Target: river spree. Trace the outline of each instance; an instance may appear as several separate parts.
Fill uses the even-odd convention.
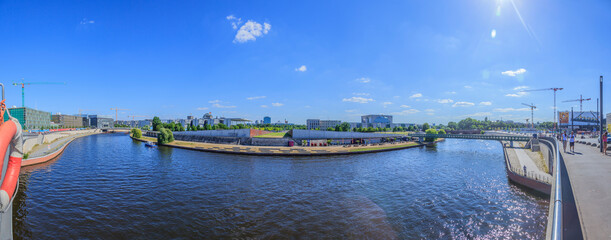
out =
[[[58,239],[100,238],[104,239],[237,238],[397,238],[408,239],[487,238],[544,239],[548,205],[547,197],[542,197],[509,183],[504,168],[503,152],[499,142],[478,140],[448,140],[435,146],[368,154],[319,157],[274,157],[229,155],[168,148],[151,149],[123,134],[104,134],[75,139],[59,159],[43,165],[24,168],[21,175],[19,192],[14,202],[14,238]]]

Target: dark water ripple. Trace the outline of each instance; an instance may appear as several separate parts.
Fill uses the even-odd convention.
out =
[[[20,178],[20,191],[14,203],[14,233],[16,238],[39,239],[133,239],[278,238],[335,239],[339,238],[402,239],[544,239],[548,200],[508,183],[504,170],[502,150],[499,142],[471,140],[449,140],[433,148],[418,148],[365,155],[302,158],[239,156],[199,152],[168,148],[150,149],[124,135],[109,134],[86,137],[74,141],[59,159],[47,164],[24,169]]]

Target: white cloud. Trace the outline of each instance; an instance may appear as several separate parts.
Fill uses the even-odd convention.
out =
[[[479,112],[475,113],[466,115],[466,117],[480,117],[489,116],[492,114],[489,112]]]
[[[408,110],[404,110],[400,112],[395,112],[391,114],[393,115],[406,115],[413,114],[421,112],[420,111],[416,109],[406,109]]]
[[[352,97],[350,98],[343,98],[342,101],[345,102],[353,102],[362,103],[366,103],[374,101],[374,100],[370,98],[356,97]]]
[[[513,90],[517,91],[521,91],[530,88],[527,86],[516,86],[518,87],[514,87]]]
[[[519,68],[521,69],[518,69],[514,71],[510,70],[502,72],[501,74],[504,75],[512,77],[516,77],[518,75],[523,74],[527,71],[523,68]]]
[[[295,71],[302,72],[303,72],[307,71],[307,67],[304,65],[300,66],[299,68],[295,68]]]
[[[496,108],[494,109],[493,110],[493,111],[498,112],[508,112],[525,111],[530,111],[530,108],[516,108],[518,109],[514,108]]]
[[[93,20],[87,20],[87,18],[83,18],[80,22],[81,25],[93,24],[96,22]]]
[[[387,106],[392,104],[392,102],[383,102],[383,103],[384,108],[388,107]]]
[[[467,107],[474,106],[475,104],[471,102],[457,102],[451,107]]]
[[[511,94],[507,94],[504,96],[513,97],[522,97],[528,94],[527,92],[518,92],[514,94],[513,93]]]
[[[207,102],[211,103],[219,103],[222,101],[218,100],[212,100]]]
[[[247,100],[254,100],[266,98],[266,96],[256,96],[252,97],[248,97]]]
[[[311,106],[307,105],[305,106],[303,107],[305,108],[311,108]]]
[[[456,94],[456,92],[454,91],[449,91],[445,93],[449,94]]]
[[[480,102],[479,105],[485,106],[489,106],[493,104],[489,101],[485,101],[487,102]]]
[[[415,98],[419,98],[423,96],[421,93],[417,93],[412,95],[408,98],[412,99]]]
[[[353,95],[362,96],[370,96],[370,93],[353,93]]]
[[[271,26],[270,24],[265,22],[264,25],[263,33],[266,34],[270,31],[268,30],[271,30]]]
[[[272,103],[272,106],[277,107],[283,106],[285,104],[281,103],[275,102],[277,103]]]
[[[345,112],[349,113],[356,112],[356,110],[352,109],[348,110],[345,110]]]
[[[239,29],[238,28],[238,27],[242,22],[241,18],[237,18],[233,15],[230,15],[225,18],[230,21],[232,25],[232,28],[235,30]]]
[[[435,110],[433,109],[426,109],[425,112],[435,112]]]
[[[261,105],[260,107],[264,108],[268,108],[268,106],[266,105]]]
[[[402,108],[409,108],[412,106],[404,105],[399,106]]]
[[[223,105],[222,105],[218,103],[215,103],[214,102],[213,107],[220,108],[234,108],[237,106]]]
[[[455,102],[451,99],[437,99],[439,100],[434,100],[437,102],[443,104],[451,103]]]
[[[264,26],[257,22],[250,20],[248,20],[245,24],[240,27],[237,33],[233,42],[236,43],[244,43],[248,41],[254,41],[257,39],[256,38],[268,33],[271,28],[271,25],[267,23],[264,23]]]
[[[208,107],[198,107],[197,110],[208,110]]]
[[[472,89],[472,86],[466,85],[463,87],[467,89]]]
[[[363,83],[368,83],[372,80],[369,78],[364,77],[356,79],[356,81]]]

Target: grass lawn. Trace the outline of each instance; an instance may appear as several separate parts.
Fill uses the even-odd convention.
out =
[[[353,152],[366,151],[379,150],[392,149],[418,145],[418,143],[410,143],[408,144],[404,144],[389,146],[370,147],[366,148],[351,149],[348,151]]]
[[[285,137],[288,133],[289,132],[272,132],[274,133],[270,133],[254,136],[254,138],[281,138]]]

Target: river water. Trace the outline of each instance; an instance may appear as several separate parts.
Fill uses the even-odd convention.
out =
[[[14,234],[17,239],[136,239],[275,238],[335,239],[339,238],[408,239],[444,239],[487,238],[544,239],[549,199],[509,183],[505,172],[501,144],[495,141],[449,139],[432,147],[423,147],[378,153],[342,156],[312,157],[287,157],[245,156],[209,153],[163,147],[151,149],[123,134],[106,134],[89,136],[75,140],[57,160],[41,165],[24,168],[20,177],[20,190],[14,202]]]

